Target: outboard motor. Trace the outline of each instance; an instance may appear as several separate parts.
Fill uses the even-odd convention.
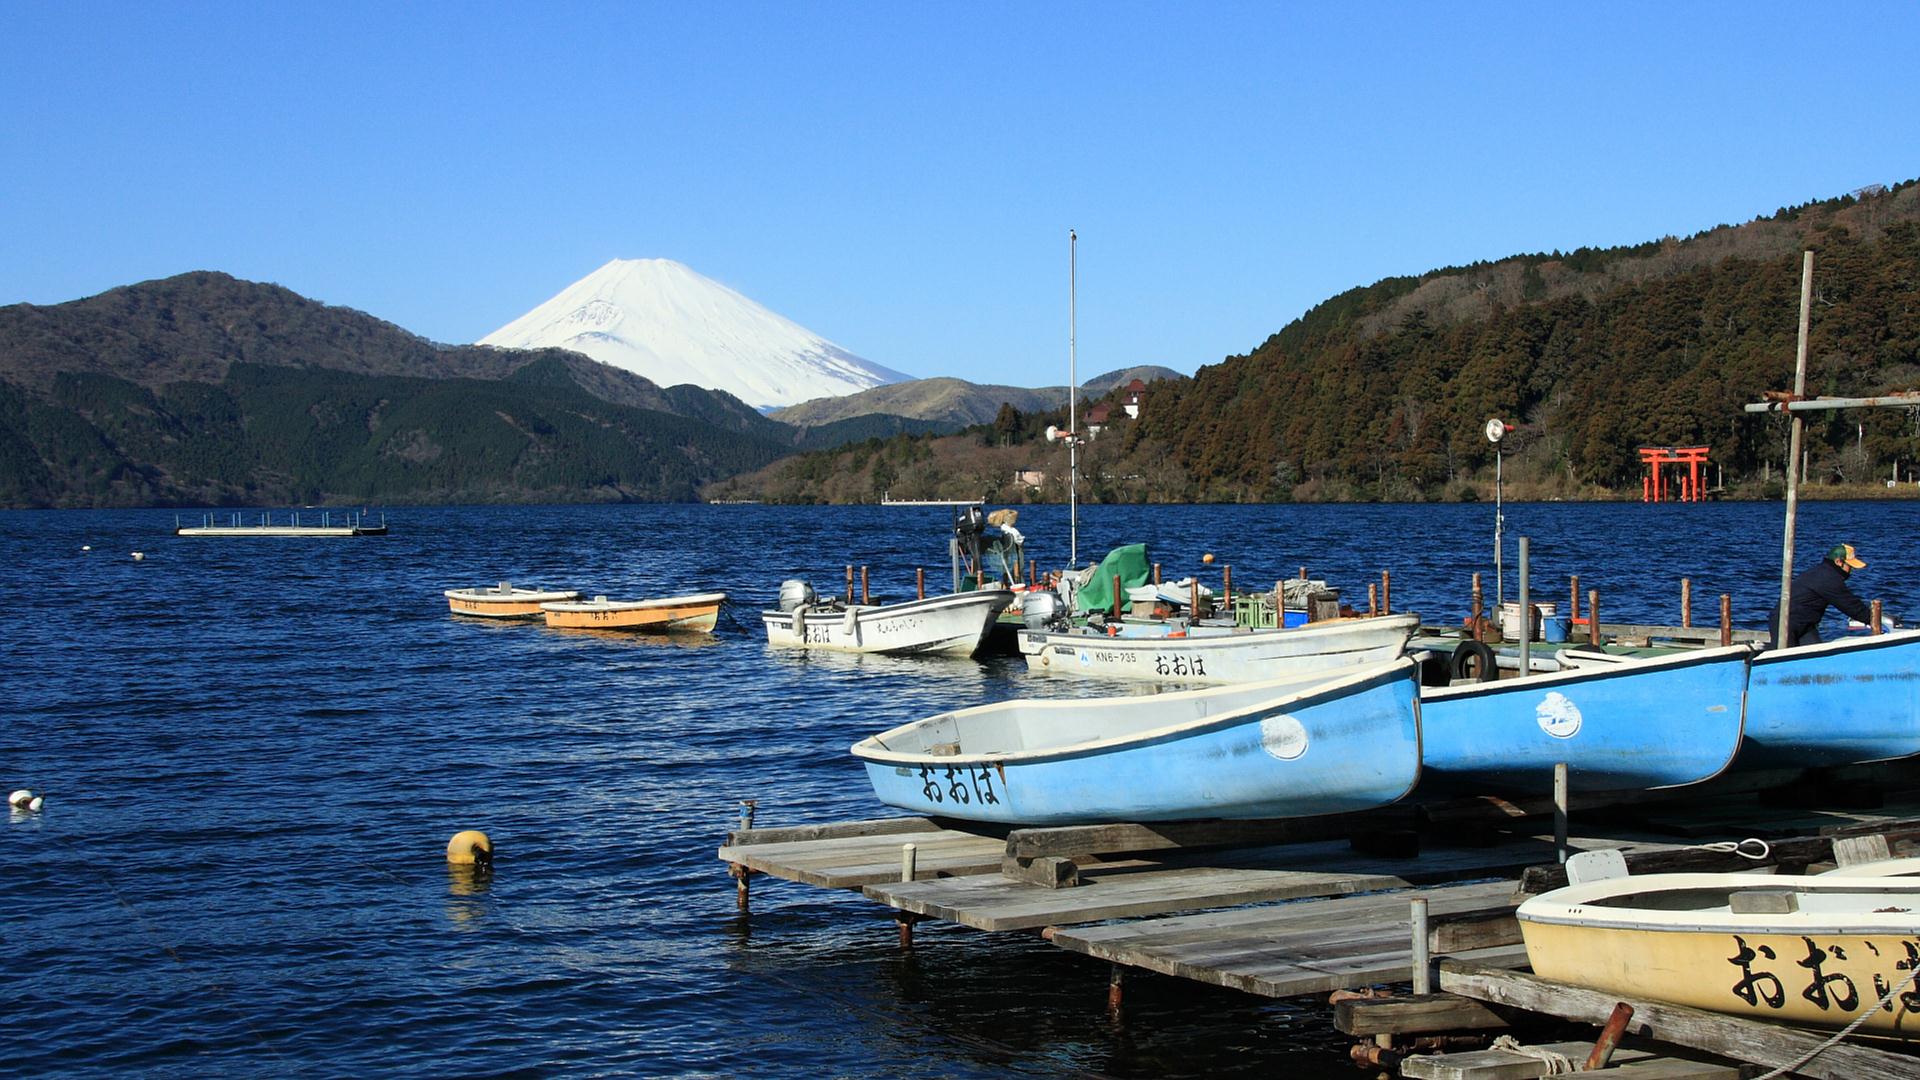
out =
[[[970,537],[977,537],[983,534],[986,526],[985,516],[979,506],[969,506],[957,516],[954,528],[955,536],[964,540]]]
[[[1031,590],[1026,593],[1022,601],[1022,618],[1026,629],[1038,631],[1052,629],[1067,622],[1065,605],[1058,593],[1051,590]]]
[[[784,612],[791,612],[802,606],[811,606],[817,603],[818,599],[817,593],[807,581],[800,579],[786,579],[780,586],[778,608]]]

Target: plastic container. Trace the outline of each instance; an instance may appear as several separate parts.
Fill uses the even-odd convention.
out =
[[[1516,601],[1500,603],[1499,608],[1499,621],[1503,639],[1516,642],[1522,640],[1522,628],[1520,604]]]
[[[1557,613],[1557,603],[1534,603],[1535,615],[1528,640],[1562,644],[1568,640],[1568,618]],[[1501,603],[1500,608],[1500,623],[1502,636],[1508,641],[1522,641],[1523,627],[1520,605],[1517,601]]]
[[[1557,613],[1557,604],[1544,603],[1536,605],[1540,614],[1541,632],[1542,640],[1548,643],[1564,643],[1568,641],[1570,628],[1568,616]]]

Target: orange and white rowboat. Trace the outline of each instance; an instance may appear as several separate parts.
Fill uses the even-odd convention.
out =
[[[558,601],[539,605],[549,627],[611,630],[680,630],[710,632],[716,626],[719,609],[728,597],[723,591],[666,598],[620,601],[598,595],[589,601]]]
[[[561,591],[514,588],[509,582],[501,582],[494,587],[448,590],[444,592],[452,613],[498,619],[531,619],[540,617],[542,603],[577,600],[578,591]]]

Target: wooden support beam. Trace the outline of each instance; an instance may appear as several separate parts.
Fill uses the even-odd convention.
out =
[[[757,828],[729,831],[725,842],[727,846],[776,843],[863,836],[874,836],[939,830],[944,826],[924,817],[865,820],[826,824],[768,828]]]
[[[1772,1068],[1789,1064],[1829,1041],[1829,1033],[1803,1030],[1647,1000],[1629,1000],[1635,1011],[1627,1029],[1629,1033]],[[1598,992],[1517,972],[1479,966],[1465,961],[1443,959],[1438,963],[1440,990],[1483,1001],[1596,1025],[1605,1023],[1621,999],[1615,994]],[[1920,1080],[1920,1058],[1842,1041],[1795,1069],[1796,1075],[1835,1079],[1871,1076],[1885,1080]],[[1402,1069],[1405,1076],[1422,1075]]]
[[[1005,856],[1002,861],[1002,877],[1048,888],[1067,888],[1079,885],[1078,864],[1072,859],[1060,856],[1043,856],[1024,858]]]
[[[1507,1028],[1507,1022],[1482,1003],[1454,995],[1441,993],[1428,995],[1346,999],[1335,1003],[1334,1022],[1336,1029],[1345,1034],[1366,1037],[1382,1034],[1404,1035]]]
[[[1007,834],[1007,857],[1026,860],[1049,855],[1068,856],[1138,852],[1183,848],[1262,845],[1346,838],[1356,833],[1412,827],[1419,819],[1417,809],[1397,806],[1353,813],[1302,818],[1129,823],[1015,829]]]

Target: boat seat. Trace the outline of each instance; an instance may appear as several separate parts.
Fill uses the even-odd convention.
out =
[[[1575,853],[1567,859],[1565,868],[1569,884],[1574,885],[1629,876],[1629,872],[1623,853],[1616,849],[1600,849]]]

